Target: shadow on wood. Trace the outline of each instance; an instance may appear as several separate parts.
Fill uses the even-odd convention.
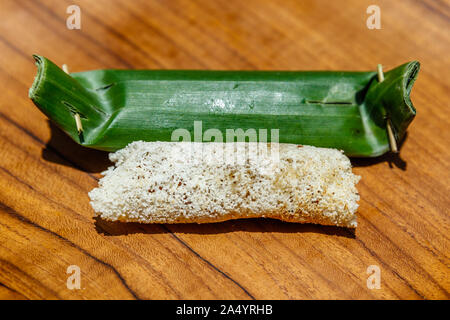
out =
[[[373,158],[351,158],[351,162],[353,167],[364,167],[384,162],[388,162],[390,168],[393,168],[394,165],[401,170],[406,171],[407,169],[407,163],[401,158],[400,153],[394,153],[390,152],[381,156]],[[405,143],[408,134],[406,132],[405,137],[402,141],[399,146],[401,151],[401,146]]]
[[[48,161],[72,167],[90,173],[98,173],[105,170],[112,165],[108,158],[108,153],[103,151],[96,150],[80,146],[76,143],[55,125],[51,121],[47,121],[51,131],[51,137],[42,153],[43,158]]]
[[[136,234],[151,234],[166,233],[189,234],[215,234],[239,232],[272,233],[319,233],[332,236],[336,236],[350,238],[356,238],[355,230],[341,227],[329,226],[324,226],[312,224],[290,223],[274,219],[260,218],[230,220],[225,222],[198,224],[145,224],[130,222],[114,222],[106,221],[96,217],[95,220],[95,228],[97,232],[106,236],[114,236]]]

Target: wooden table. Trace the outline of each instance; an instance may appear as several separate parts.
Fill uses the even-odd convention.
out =
[[[320,1],[279,0],[151,1],[1,0],[0,8],[0,297],[18,299],[299,299],[449,299],[449,200],[450,186],[449,49],[450,8],[447,1],[388,0]],[[388,69],[416,58],[423,64],[412,94],[417,114],[399,156],[353,160],[354,171],[363,177],[358,186],[361,196],[356,233],[343,228],[293,224],[269,220],[234,221],[205,225],[148,225],[109,223],[94,219],[87,192],[96,186],[101,171],[109,165],[106,153],[81,148],[51,125],[26,96],[36,71],[31,56],[34,52],[45,55],[61,66],[65,62],[72,71],[106,68],[144,68],[329,70],[374,70],[379,62]],[[71,3],[81,7],[81,30],[66,28],[67,8]],[[375,3],[381,8],[381,29],[368,29],[366,8]],[[81,288],[71,290],[66,286],[71,264],[81,269]],[[371,264],[380,267],[381,289],[369,289],[367,283]]]

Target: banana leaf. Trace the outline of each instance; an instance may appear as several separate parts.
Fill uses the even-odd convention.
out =
[[[218,141],[218,132],[222,135],[225,142],[231,142],[226,137],[239,141],[240,137],[233,137],[231,133],[243,130],[246,141],[251,140],[250,133],[256,132],[258,141],[300,144],[341,149],[350,157],[377,157],[391,150],[387,127],[389,122],[396,143],[400,144],[416,112],[410,99],[410,92],[420,67],[417,61],[410,62],[384,73],[384,80],[379,82],[376,71],[360,72],[336,71],[211,71],[189,70],[97,70],[67,74],[47,58],[35,55],[37,74],[28,95],[36,106],[76,142],[86,147],[108,151],[115,151],[136,140],[151,141],[172,141],[174,132],[178,129],[184,130],[192,141],[211,141],[212,137],[203,134],[210,129],[215,129],[214,141]],[[262,134],[261,129],[266,129],[267,135]]]

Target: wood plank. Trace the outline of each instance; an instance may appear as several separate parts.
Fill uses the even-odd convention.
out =
[[[450,119],[447,112],[450,96],[448,77],[450,40],[446,32],[449,27],[450,7],[446,1],[376,1],[381,8],[382,30],[369,30],[366,26],[366,9],[373,1],[347,1],[345,6],[340,2],[321,1],[229,0],[203,1],[173,0],[133,1],[5,0],[0,3],[0,83],[3,89],[0,99],[0,298],[7,299],[385,299],[449,299],[449,269]],[[149,68],[301,70],[373,70],[379,62],[387,69],[413,59],[419,60],[423,66],[411,95],[419,114],[411,126],[399,157],[385,156],[378,159],[353,159],[354,171],[363,177],[358,187],[361,197],[357,233],[340,228],[292,224],[263,219],[204,225],[146,225],[111,223],[94,219],[87,192],[96,186],[101,171],[109,165],[106,153],[81,148],[48,122],[26,96],[35,74],[32,53],[44,54],[60,65],[67,62],[71,71],[105,68]],[[82,30],[69,30],[65,27],[66,7],[77,3],[82,9]],[[77,265],[81,268],[82,290],[69,290],[66,285],[68,265]],[[379,265],[383,285],[377,291],[366,288],[368,265]]]

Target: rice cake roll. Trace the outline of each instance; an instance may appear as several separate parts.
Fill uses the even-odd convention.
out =
[[[251,143],[239,143],[154,142],[137,141],[109,156],[114,165],[101,174],[105,175],[99,182],[99,186],[89,193],[91,204],[98,217],[110,221],[153,223],[205,223],[218,222],[232,219],[266,217],[290,222],[311,223],[355,228],[359,196],[355,187],[360,177],[352,173],[350,160],[339,150],[289,144]]]

